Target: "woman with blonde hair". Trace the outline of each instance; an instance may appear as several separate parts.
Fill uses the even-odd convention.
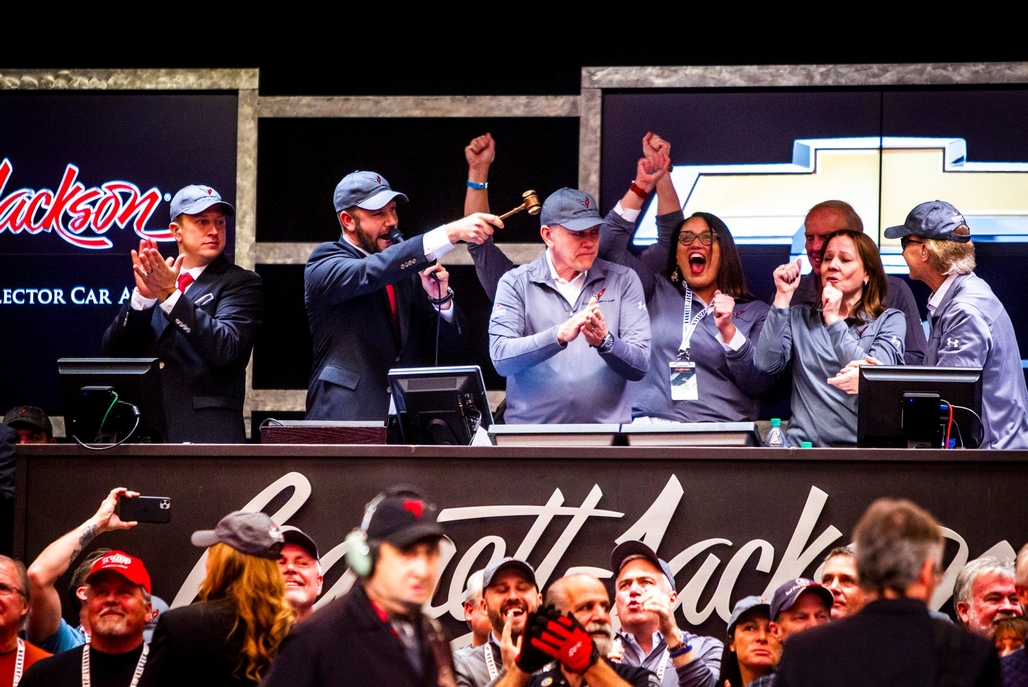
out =
[[[193,545],[208,547],[206,566],[207,574],[199,589],[199,603],[170,611],[160,617],[153,638],[149,660],[140,685],[191,685],[257,685],[267,670],[281,642],[294,622],[294,615],[285,597],[284,582],[277,563],[284,539],[276,526],[266,514],[236,511],[223,518],[215,529],[193,532]]]

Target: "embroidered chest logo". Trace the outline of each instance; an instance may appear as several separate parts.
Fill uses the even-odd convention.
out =
[[[946,344],[947,348],[955,349],[959,347],[960,343],[959,339],[952,337],[948,337],[946,340]]]

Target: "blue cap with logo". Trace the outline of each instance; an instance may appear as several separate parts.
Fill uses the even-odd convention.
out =
[[[336,186],[333,199],[336,214],[353,206],[372,211],[381,209],[396,197],[405,201],[409,199],[402,193],[392,190],[386,179],[376,172],[358,170],[344,177]]]
[[[832,592],[819,583],[807,578],[797,578],[780,585],[775,591],[770,606],[770,617],[774,621],[780,612],[791,608],[801,595],[809,591],[815,594],[824,602],[826,609],[830,610],[834,602]]]
[[[602,220],[596,201],[591,195],[582,191],[565,187],[551,194],[542,205],[540,216],[541,225],[553,227],[559,225],[570,231],[584,231],[601,224]]]
[[[886,238],[894,239],[912,235],[922,238],[953,241],[963,243],[972,240],[968,227],[966,232],[954,233],[960,226],[967,227],[964,217],[953,205],[945,201],[938,200],[920,204],[910,211],[904,224],[887,228],[884,233]]]
[[[172,199],[170,207],[170,214],[172,221],[181,214],[192,215],[199,214],[216,204],[225,216],[234,216],[234,209],[232,205],[224,201],[218,192],[209,186],[201,185],[189,185],[178,191]]]

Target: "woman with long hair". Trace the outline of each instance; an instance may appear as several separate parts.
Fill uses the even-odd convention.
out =
[[[821,274],[822,294],[820,301],[814,304],[791,305],[792,296],[800,281],[800,261],[780,266],[773,271],[776,290],[774,303],[756,348],[755,363],[762,369],[775,374],[784,370],[791,360],[793,381],[791,404],[792,416],[785,436],[791,447],[808,440],[815,446],[844,446],[856,444],[857,416],[857,397],[829,383],[849,364],[871,357],[883,365],[903,364],[906,325],[904,313],[886,307],[887,280],[877,247],[863,232],[844,230],[828,236],[822,250]]]
[[[651,325],[651,362],[646,378],[630,386],[634,421],[721,422],[756,420],[760,409],[759,396],[770,388],[776,376],[758,370],[753,364],[753,349],[769,308],[748,291],[737,246],[726,224],[713,214],[698,211],[686,219],[668,173],[670,144],[649,133],[642,144],[646,157],[639,161],[635,183],[603,226],[600,257],[632,268],[642,281]],[[636,257],[627,249],[634,230],[634,216],[629,220],[622,212],[642,207],[641,189],[644,193],[656,187],[658,204],[658,243]]]
[[[772,674],[781,656],[781,644],[770,630],[769,604],[756,596],[749,596],[737,602],[728,623],[727,641],[722,655],[721,672],[716,683],[717,687],[745,687],[759,678]]]
[[[215,530],[194,532],[192,540],[196,546],[207,546],[206,576],[199,589],[199,603],[169,611],[160,617],[152,640],[150,656],[140,685],[258,685],[294,621],[294,615],[285,597],[284,583],[277,561],[283,542],[282,534],[266,514],[236,511],[222,519]]]

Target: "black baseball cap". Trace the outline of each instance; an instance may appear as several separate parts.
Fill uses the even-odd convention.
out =
[[[653,550],[641,541],[629,540],[616,546],[611,555],[611,566],[616,578],[626,563],[631,559],[642,557],[647,560],[664,573],[672,588],[675,589],[675,584],[674,576],[667,562],[659,558]]]
[[[8,411],[3,419],[3,424],[16,428],[20,426],[40,430],[46,433],[48,437],[53,437],[53,429],[52,424],[48,416],[41,408],[33,406],[18,406]]]
[[[366,530],[368,540],[374,542],[386,542],[401,549],[424,539],[441,539],[444,535],[442,528],[436,521],[436,506],[428,502],[414,491],[399,491],[382,497],[375,506]]]
[[[320,555],[316,544],[311,537],[297,527],[290,525],[282,525],[279,530],[283,537],[285,543],[295,544],[306,551],[316,560],[320,561]]]

